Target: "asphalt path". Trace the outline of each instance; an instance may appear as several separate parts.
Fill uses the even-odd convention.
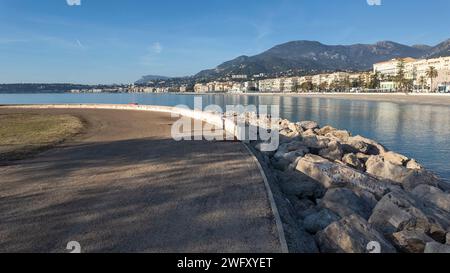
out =
[[[0,252],[70,252],[66,249],[68,242],[75,241],[80,243],[82,252],[148,252],[152,253],[181,252],[230,252],[261,253],[282,251],[276,225],[262,177],[252,157],[240,142],[174,141],[170,135],[170,129],[175,120],[168,114],[149,112],[114,110],[52,109],[46,110],[0,109],[0,113],[32,112],[58,114],[70,114],[80,117],[87,125],[81,134],[59,146],[29,159],[19,161],[0,167]]]

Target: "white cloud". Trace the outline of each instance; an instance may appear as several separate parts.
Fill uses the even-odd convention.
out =
[[[380,0],[367,0],[367,4],[371,6],[380,6],[382,5],[382,1]]]
[[[85,48],[83,44],[77,39],[76,42],[79,47],[83,49]]]
[[[80,6],[81,4],[81,0],[66,0],[67,4],[70,6]]]
[[[156,54],[160,54],[162,52],[163,48],[160,42],[156,42],[154,43],[153,43],[151,47],[151,51]]]

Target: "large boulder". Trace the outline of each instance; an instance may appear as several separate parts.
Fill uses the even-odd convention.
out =
[[[322,149],[319,151],[319,155],[323,157],[332,161],[337,160],[341,160],[343,155],[343,151],[340,143],[336,141],[331,141],[326,148]]]
[[[283,171],[283,172],[289,170],[290,166],[291,166],[292,162],[286,159],[282,158],[281,158],[278,160],[274,158],[272,158],[270,162],[271,162],[271,166],[276,170]]]
[[[439,186],[441,182],[439,178],[437,176],[430,172],[424,169],[419,169],[421,170],[409,170],[407,175],[400,181],[404,189],[408,191],[412,191],[413,190],[418,186],[423,184],[428,185],[435,187],[439,187]]]
[[[280,188],[284,194],[296,196],[297,198],[314,200],[318,198],[322,198],[325,193],[325,188],[319,183],[313,180],[309,177],[301,173],[294,171],[288,171],[284,172],[278,172],[276,173],[280,187]]]
[[[430,254],[450,254],[450,245],[448,245],[440,244],[436,242],[426,243],[425,251],[423,252]]]
[[[321,200],[319,204],[323,207],[327,208],[343,218],[351,215],[356,214],[368,220],[371,215],[373,208],[370,203],[356,194],[352,190],[345,188],[334,188],[327,191],[325,195]]]
[[[366,154],[375,155],[384,155],[387,151],[387,149],[382,145],[373,140],[364,137],[357,135],[359,136],[350,137],[347,142],[348,143],[355,143],[353,144],[360,143],[366,143],[363,146],[367,145],[367,150],[361,150],[359,151]]]
[[[314,135],[310,136],[304,136],[302,140],[302,144],[307,147],[307,148],[312,149],[319,151],[319,150],[327,148],[330,142],[331,141],[327,138]]]
[[[442,210],[424,205],[421,201],[407,194],[405,191],[395,190],[387,194],[379,201],[374,209],[369,221],[373,226],[386,235],[390,235],[405,230],[414,230],[423,232],[435,240],[440,242],[444,242],[449,225],[448,213],[442,211]]]
[[[326,137],[339,140],[339,141],[344,142],[348,141],[351,136],[351,135],[348,131],[344,130],[335,130],[330,132],[325,135]]]
[[[446,244],[449,245],[450,245],[450,233],[449,231],[446,235]]]
[[[365,165],[358,157],[358,156],[352,153],[351,153],[344,155],[342,158],[342,162],[346,164],[348,166],[363,172],[365,171]]]
[[[445,193],[441,190],[438,188],[428,185],[423,184],[418,186],[411,192],[411,193],[420,199],[430,203],[443,210],[450,213],[450,194]]]
[[[406,167],[409,169],[415,170],[419,170],[423,169],[423,166],[418,163],[415,159],[411,159],[406,163]]]
[[[323,127],[318,130],[317,133],[318,135],[323,136],[327,135],[327,134],[332,132],[337,131],[337,129],[331,126],[327,125]]]
[[[405,230],[393,234],[392,239],[395,246],[403,252],[412,253],[423,253],[425,249],[426,243],[434,242],[434,240],[421,231],[413,230]]]
[[[385,153],[384,152],[383,158],[384,156],[384,160],[396,165],[403,166],[408,162],[409,158],[400,154],[390,151]]]
[[[296,134],[300,134],[304,131],[302,127],[297,124],[293,123],[289,123],[288,125],[288,129],[289,129]]]
[[[321,252],[334,253],[368,253],[370,244],[375,242],[380,245],[381,249],[380,248],[381,253],[395,253],[396,249],[377,231],[364,219],[356,215],[351,215],[351,216],[344,218],[337,222],[332,223],[324,230],[318,233],[316,237]]]
[[[318,123],[313,121],[303,121],[296,124],[302,128],[302,129],[306,131],[307,130],[311,130],[318,129],[319,127]]]
[[[366,174],[353,169],[343,164],[335,163],[319,156],[308,154],[301,158],[296,166],[296,170],[303,173],[322,184],[325,188],[348,186],[366,190],[378,197],[384,196],[390,189],[390,184],[382,182]]]
[[[366,143],[360,140],[354,139],[355,138],[350,138],[346,140],[348,141],[342,143],[343,148],[345,153],[353,153],[358,154],[356,153],[367,154],[370,150],[370,146]]]
[[[376,156],[372,156],[367,160],[366,165],[366,171],[370,174],[381,178],[390,180],[394,182],[400,183],[411,173],[406,167],[400,166],[389,161],[387,161],[381,156]]]
[[[332,223],[340,220],[341,218],[336,214],[332,211],[327,209],[322,209],[316,213],[311,214],[307,216],[304,220],[303,224],[306,231],[312,234],[315,234],[320,231],[324,229]]]
[[[386,160],[383,156],[370,156],[366,163],[366,171],[370,174],[383,179],[386,179],[399,184],[407,191],[411,191],[419,185],[423,184],[430,185],[436,187],[439,185],[439,179],[433,174],[423,169],[408,169],[408,168]]]

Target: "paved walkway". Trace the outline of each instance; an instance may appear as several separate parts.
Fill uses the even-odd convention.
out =
[[[192,141],[176,142],[170,138],[170,127],[173,121],[168,114],[132,111],[102,110],[15,110],[0,108],[0,113],[26,111],[75,114],[89,123],[86,132],[63,146],[46,152],[32,159],[17,162],[9,166],[0,167],[0,252],[65,252],[68,241],[79,241],[83,252],[281,252],[276,226],[262,178],[255,163],[241,143]]]

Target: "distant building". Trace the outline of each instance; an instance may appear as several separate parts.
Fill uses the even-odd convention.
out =
[[[296,90],[298,83],[298,78],[296,77],[288,77],[290,78],[285,78],[284,81],[283,86],[281,90],[282,92],[286,92],[287,93],[296,91]]]
[[[388,61],[374,64],[373,71],[381,74],[385,81],[382,81],[382,86],[388,87],[392,86],[392,80],[398,73],[399,64],[402,59],[404,63],[405,78],[413,81],[414,86],[418,87],[421,85],[420,81],[422,77],[426,80],[426,86],[430,87],[431,83],[431,79],[428,78],[426,74],[430,67],[434,67],[438,73],[438,77],[433,80],[433,86],[431,86],[431,90],[436,90],[438,86],[450,81],[450,57],[442,57],[438,58],[417,60],[412,58],[395,59]]]
[[[247,79],[247,75],[232,75],[232,79],[236,79],[234,80],[239,79],[245,79],[243,80]]]
[[[208,86],[206,84],[198,83],[199,84],[195,84],[194,88],[194,92],[197,93],[207,93],[208,91]]]
[[[179,88],[179,92],[183,93],[186,92],[187,92],[187,86],[185,85],[181,85]]]

